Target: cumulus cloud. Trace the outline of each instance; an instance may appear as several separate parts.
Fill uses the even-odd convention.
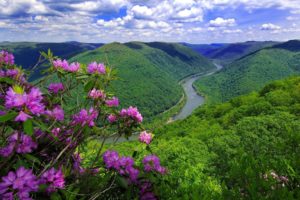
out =
[[[236,24],[236,23],[235,19],[231,18],[227,19],[224,19],[220,17],[217,18],[209,21],[209,26],[212,27],[226,27],[235,26]]]
[[[264,24],[261,26],[261,30],[270,31],[271,30],[272,31],[281,29],[281,27],[277,25],[270,23],[266,23],[268,24]]]

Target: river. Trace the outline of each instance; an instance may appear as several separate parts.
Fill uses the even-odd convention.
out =
[[[202,96],[198,94],[193,85],[194,82],[202,77],[208,76],[213,74],[222,69],[222,66],[218,64],[214,63],[217,68],[215,71],[206,73],[204,75],[203,73],[195,75],[190,76],[186,78],[180,82],[182,87],[183,88],[187,99],[186,103],[179,113],[172,118],[172,122],[173,121],[184,119],[190,115],[191,115],[194,110],[205,102],[205,98]]]

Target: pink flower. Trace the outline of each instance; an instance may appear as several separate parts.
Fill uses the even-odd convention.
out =
[[[19,107],[23,106],[26,102],[27,101],[27,97],[25,93],[25,96],[24,94],[20,94],[15,92],[11,86],[6,93],[5,100],[5,107],[8,109],[15,107]]]
[[[113,99],[107,100],[106,101],[106,105],[109,107],[118,107],[119,105],[119,99],[116,97],[111,98]]]
[[[93,74],[105,74],[106,72],[106,70],[104,64],[102,63],[97,64],[97,62],[93,62],[89,64],[87,68],[88,73]]]
[[[105,94],[102,90],[98,90],[94,88],[89,92],[89,97],[93,99],[103,99],[107,96]]]
[[[64,177],[63,173],[62,173],[61,169],[57,170],[55,168],[51,168],[42,174],[40,182],[41,184],[45,184],[49,187],[47,187],[47,192],[51,193],[57,191],[57,189],[63,189],[65,184]]]
[[[33,118],[31,116],[27,114],[22,111],[20,111],[18,115],[15,119],[15,121],[19,121],[24,122],[29,118]]]
[[[78,113],[73,116],[73,119],[72,124],[81,124],[81,126],[87,125],[91,127],[95,125],[94,119],[95,120],[96,120],[98,116],[98,110],[97,112],[94,108],[90,108],[90,110],[88,111],[84,109],[83,109]]]
[[[51,83],[48,88],[48,91],[51,93],[57,94],[59,91],[63,91],[64,89],[64,87],[62,83]]]
[[[152,138],[152,134],[150,133],[146,133],[148,132],[144,131],[140,133],[139,138],[140,141],[149,145],[151,142]]]
[[[59,60],[55,60],[53,61],[53,65],[56,69],[60,69],[58,68],[66,70],[68,68],[69,64],[66,60],[62,60],[58,59]]]
[[[80,64],[77,62],[73,62],[75,63],[71,63],[67,69],[67,71],[72,72],[77,72],[79,69],[80,68]]]
[[[1,52],[0,50],[0,64],[3,64],[1,63],[8,65],[13,65],[14,63],[14,58],[13,54],[11,54],[6,51],[2,50]]]
[[[109,123],[113,123],[117,120],[117,116],[113,114],[110,114],[107,119],[108,119]]]
[[[10,171],[7,176],[2,177],[2,181],[0,184],[0,198],[3,199],[14,199],[14,193],[16,193],[18,197],[18,199],[22,200],[26,200],[31,199],[29,193],[38,191],[39,184],[38,183],[37,178],[32,172],[32,170],[30,170],[26,169],[22,166],[18,168],[16,172]]]
[[[52,111],[47,110],[46,113],[47,115],[53,118],[58,121],[63,121],[64,119],[64,111],[60,106],[56,106]]]
[[[143,117],[142,117],[141,113],[139,113],[138,109],[135,107],[130,106],[128,109],[122,109],[120,112],[120,116],[124,118],[124,117],[128,117],[134,120],[138,123],[141,123],[143,121]]]

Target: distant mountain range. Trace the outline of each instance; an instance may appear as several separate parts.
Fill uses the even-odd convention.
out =
[[[293,40],[282,43],[278,43],[270,47],[267,47],[251,53],[238,59],[227,65],[218,73],[209,77],[206,77],[196,82],[196,85],[201,92],[207,95],[209,99],[213,102],[227,101],[233,97],[251,92],[256,91],[262,87],[267,83],[271,81],[281,79],[292,75],[296,75],[300,73],[300,40]]]
[[[273,45],[278,43],[279,42],[269,41],[262,41],[264,42],[256,41],[249,41],[245,42],[228,44],[226,43],[212,44],[192,44],[184,43],[184,45],[189,47],[208,58],[222,61],[223,65],[225,63],[229,63],[235,60],[247,55],[247,54],[252,53],[263,48],[272,46]]]

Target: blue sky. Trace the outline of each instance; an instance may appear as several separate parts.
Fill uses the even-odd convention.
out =
[[[95,0],[91,1],[73,0],[0,0],[0,37],[2,41],[27,41],[50,42],[75,41],[88,42],[101,42],[151,41],[183,42],[196,43],[236,42],[252,40],[272,40],[283,41],[291,39],[300,39],[300,0]]]

